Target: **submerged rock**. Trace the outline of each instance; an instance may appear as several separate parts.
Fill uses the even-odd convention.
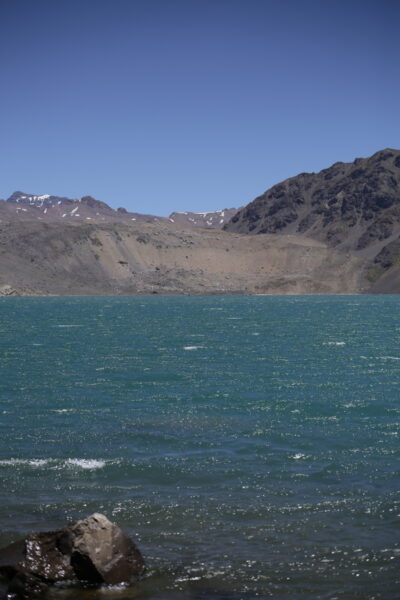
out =
[[[44,597],[49,585],[59,582],[98,584],[115,584],[127,582],[139,577],[144,572],[144,561],[140,552],[133,543],[118,526],[112,523],[102,514],[96,513],[61,530],[31,534],[24,539],[0,550],[0,575],[9,581],[7,598],[18,600],[25,600]]]

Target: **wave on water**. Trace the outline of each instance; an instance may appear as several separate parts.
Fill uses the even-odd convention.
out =
[[[328,341],[330,342],[325,342],[324,345],[335,346],[342,346],[346,345],[346,343],[342,341]]]
[[[64,468],[78,468],[88,470],[93,470],[103,468],[106,464],[107,461],[95,459],[85,459],[73,458],[61,460],[53,459],[25,459],[12,458],[0,460],[0,467],[14,466],[26,466],[36,468],[44,467],[45,466],[56,470]]]
[[[400,361],[400,357],[394,356],[370,356],[360,355],[360,358],[364,360],[387,360]]]
[[[46,459],[21,459],[12,458],[0,460],[0,466],[7,466],[26,465],[34,467],[42,467],[50,462]]]
[[[102,460],[90,459],[68,459],[67,462],[68,465],[81,468],[84,469],[88,469],[90,470],[102,468],[105,466],[106,462]]]

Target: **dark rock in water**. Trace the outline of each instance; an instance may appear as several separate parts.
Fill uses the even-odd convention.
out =
[[[8,593],[10,598],[21,600],[44,597],[49,585],[61,581],[75,583],[79,581],[91,584],[116,584],[130,581],[140,576],[144,570],[144,561],[139,551],[133,543],[118,526],[112,523],[103,515],[96,513],[88,517],[62,529],[56,531],[31,534],[24,539],[0,550],[0,575],[9,581]]]
[[[10,582],[8,587],[7,600],[31,600],[44,598],[48,592],[49,586],[39,578],[27,572],[21,570],[17,572]]]
[[[89,517],[74,524],[68,528],[63,542],[71,555],[71,562],[78,579],[96,583],[101,582],[109,584],[115,584],[128,581],[140,575],[144,569],[144,562],[140,553],[133,543],[122,531],[119,527],[112,523],[103,515],[96,513]]]
[[[70,563],[69,556],[62,553],[59,549],[59,541],[65,530],[37,533],[28,535],[25,539],[10,545],[0,551],[0,573],[9,578],[19,571],[23,571],[31,574],[45,581],[53,582],[68,579],[76,579],[75,574]]]
[[[61,552],[58,547],[58,542],[63,531],[41,533],[31,534],[25,540],[25,556],[23,560],[20,564],[25,571],[34,575],[42,580],[50,582],[62,581],[68,579],[75,579],[74,572],[70,563],[69,557]]]

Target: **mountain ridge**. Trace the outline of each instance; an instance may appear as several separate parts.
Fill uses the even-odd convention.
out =
[[[7,205],[10,219],[12,215],[11,208],[15,206],[15,214],[24,217],[48,221],[61,219],[109,221],[125,221],[129,220],[151,222],[178,222],[181,226],[194,227],[214,228],[221,229],[238,210],[233,208],[221,210],[198,212],[173,212],[167,217],[131,212],[122,207],[115,209],[105,203],[90,196],[84,196],[76,199],[48,194],[40,195],[30,194],[20,191],[16,191],[6,200],[0,200],[0,204]]]

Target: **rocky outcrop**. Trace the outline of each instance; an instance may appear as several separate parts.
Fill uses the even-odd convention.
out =
[[[224,225],[230,221],[233,216],[237,213],[239,209],[233,208],[224,208],[226,209],[213,211],[199,212],[174,212],[169,215],[169,222],[176,223],[182,226],[222,229]]]
[[[122,531],[118,526],[112,523],[102,514],[96,513],[88,517],[62,529],[55,531],[35,533],[29,535],[24,539],[0,550],[0,575],[8,581],[8,598],[18,600],[27,600],[44,597],[50,585],[58,582],[81,583],[94,585],[105,584],[116,584],[131,581],[140,577],[144,570],[144,562],[140,552],[131,540]]]
[[[5,284],[4,285],[0,285],[0,297],[3,296],[16,296],[20,295],[18,291],[13,287],[9,285]]]
[[[357,158],[352,164],[339,162],[318,173],[304,173],[277,184],[238,212],[224,227],[225,231],[249,234],[277,234],[303,235],[321,241],[330,247],[365,259],[371,262],[363,291],[399,293],[400,289],[399,265],[400,257],[398,238],[400,234],[400,150],[385,149],[366,159]],[[378,280],[384,276],[384,287]]]
[[[357,158],[352,164],[339,162],[318,173],[303,173],[282,182],[274,186],[238,212],[224,228],[226,231],[255,234],[263,233],[302,234],[327,243],[329,246],[362,252],[364,256],[371,258],[371,254],[378,252],[400,231],[400,150],[387,149],[378,152],[366,159]]]
[[[119,527],[112,523],[103,515],[96,513],[95,514],[68,527],[62,539],[62,547],[66,554],[71,556],[71,565],[76,575],[79,580],[110,584],[115,584],[128,581],[140,575],[144,569],[144,561],[139,551],[130,539],[122,531]]]
[[[369,290],[370,293],[385,293],[390,294],[399,293],[400,287],[400,236],[388,244],[378,253],[368,271],[367,276],[372,285]]]

